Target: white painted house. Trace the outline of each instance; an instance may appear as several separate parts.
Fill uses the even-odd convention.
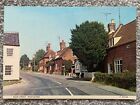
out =
[[[19,33],[5,33],[4,36],[3,52],[3,80],[19,80],[19,76],[20,62],[19,64],[20,60],[20,50],[19,37]]]
[[[81,64],[83,63],[79,62],[79,61],[78,59],[75,63],[75,73],[82,73],[87,72],[87,70],[85,66]]]

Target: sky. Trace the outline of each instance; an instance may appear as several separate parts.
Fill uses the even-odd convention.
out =
[[[32,7],[26,6],[22,7],[16,6],[5,6],[4,11],[4,32],[19,32],[20,48],[20,55],[27,54],[27,56],[31,59],[37,50],[42,49],[46,50],[47,43],[51,43],[51,49],[55,51],[59,50],[59,39],[65,41],[67,46],[68,46],[71,38],[71,29],[74,29],[76,24],[79,25],[84,22],[88,20],[89,21],[97,21],[103,23],[106,29],[107,29],[107,24],[112,20],[110,19],[114,19],[116,24],[117,28],[119,24],[119,8],[120,10],[120,20],[122,24],[126,24],[136,19],[136,8],[134,7]],[[104,15],[108,13],[108,16]]]

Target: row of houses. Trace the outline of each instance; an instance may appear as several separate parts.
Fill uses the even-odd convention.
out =
[[[136,70],[136,20],[130,22],[126,24],[125,25],[121,24],[116,28],[116,25],[113,19],[108,25],[108,39],[109,47],[107,50],[107,55],[104,60],[102,68],[103,72],[113,73],[129,71],[131,72],[135,72]],[[19,33],[15,32],[11,32],[9,33],[4,33],[3,53],[3,79],[6,80],[18,80],[19,78],[19,72],[20,66],[19,68],[20,52]],[[46,52],[41,60],[40,60],[39,64],[39,68],[38,70],[39,72],[48,73],[62,74],[64,68],[63,67],[64,60],[71,60],[73,64],[77,64],[75,67],[82,69],[82,67],[80,63],[75,63],[75,61],[77,58],[73,53],[72,49],[66,46],[66,45],[63,39],[60,43],[60,50],[55,52],[51,48],[51,44],[49,43],[46,48]]]
[[[60,49],[61,50],[57,51],[56,52],[51,49],[51,45],[49,42],[46,48],[46,53],[45,53],[43,58],[41,59],[39,63],[39,67],[38,71],[41,72],[45,73],[49,73],[62,74],[64,67],[64,60],[68,60],[66,61],[71,60],[69,61],[74,62],[76,58],[77,57],[73,55],[73,52],[71,48],[67,47],[66,48],[66,43],[64,41],[63,39],[60,43]]]
[[[109,47],[107,50],[107,54],[102,65],[100,69],[104,70],[101,72],[115,73],[119,72],[132,71],[136,72],[136,20],[130,22],[126,24],[125,25],[121,24],[116,28],[116,25],[113,19],[112,19],[110,23],[108,25],[108,43]],[[67,48],[63,39],[61,43],[60,41],[60,50],[56,52],[51,49],[50,44],[50,43],[47,45],[46,52],[43,58],[40,60],[39,65],[39,69],[38,71],[45,73],[49,73],[62,74],[63,70],[63,61],[66,60],[71,60],[75,66],[75,70],[77,70],[81,69],[82,72],[83,67],[80,62],[75,62],[77,58],[73,53],[72,49],[68,47]],[[50,66],[50,61],[52,61],[52,63]]]

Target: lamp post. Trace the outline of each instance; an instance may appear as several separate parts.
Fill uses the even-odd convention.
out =
[[[64,73],[64,77],[65,75],[65,65],[62,66]]]
[[[35,53],[33,56],[33,71],[35,71]]]
[[[75,64],[73,62],[72,67],[72,77],[75,72],[74,69],[75,71]]]

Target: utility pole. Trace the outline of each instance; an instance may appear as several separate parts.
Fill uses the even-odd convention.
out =
[[[120,11],[120,6],[119,8],[119,24],[121,24],[121,20]]]
[[[35,55],[34,57],[34,72],[35,70]]]
[[[35,53],[33,56],[33,71],[35,71]]]
[[[60,44],[60,36],[58,36],[58,40]]]

